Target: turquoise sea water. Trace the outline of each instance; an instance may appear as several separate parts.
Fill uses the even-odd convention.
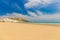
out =
[[[32,24],[51,24],[56,25],[60,25],[60,23],[51,23],[53,22],[47,23],[33,23],[35,22],[31,23]]]
[[[40,23],[43,24],[60,24],[60,22],[46,22],[44,23]]]

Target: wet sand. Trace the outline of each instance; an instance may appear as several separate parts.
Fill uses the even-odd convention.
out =
[[[60,40],[60,25],[48,25],[46,24],[47,25],[43,24],[36,24],[22,23],[12,23],[4,22],[0,22],[0,40]]]

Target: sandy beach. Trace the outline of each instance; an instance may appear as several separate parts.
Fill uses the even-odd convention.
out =
[[[47,25],[43,24],[36,24],[22,23],[14,23],[4,22],[0,22],[0,40],[60,40],[60,25],[48,25],[46,24]]]

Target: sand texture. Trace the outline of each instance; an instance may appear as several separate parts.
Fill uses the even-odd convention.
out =
[[[45,24],[47,25],[41,24],[36,24],[22,23],[12,23],[4,22],[6,23],[0,22],[0,40],[60,40],[60,25],[49,25]]]

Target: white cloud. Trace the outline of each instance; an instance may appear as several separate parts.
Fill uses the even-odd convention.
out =
[[[25,4],[25,6],[27,9],[32,8],[39,8],[48,6],[50,4],[57,3],[56,7],[57,6],[58,7],[58,11],[60,11],[60,4],[60,0],[29,0],[29,2]],[[36,17],[36,13],[34,13],[27,11],[33,16],[35,17],[29,18],[29,19],[33,21],[39,21],[43,20],[48,21],[53,21],[51,22],[55,21],[53,22],[59,21],[60,23],[60,12],[59,13],[55,13],[50,15],[43,15],[43,13],[39,11],[36,9],[35,9],[37,13],[39,15],[37,16]]]
[[[60,13],[53,14],[49,15],[45,15],[35,16],[32,14],[32,12],[30,12],[31,14],[32,15],[34,16],[23,15],[22,14],[14,13],[8,15],[2,16],[4,17],[8,17],[9,19],[9,17],[22,18],[29,21],[33,22],[60,22]],[[39,13],[40,13],[40,12],[39,11]],[[44,20],[45,21],[43,21],[43,20]]]
[[[34,2],[45,3],[50,3],[55,0],[29,0],[30,2]]]
[[[38,21],[43,21],[43,20],[47,22],[48,20],[49,22],[53,22],[53,21],[56,22],[57,21],[57,22],[60,22],[60,13],[55,13],[55,14],[48,15],[46,14],[45,16],[43,13],[37,10],[36,10],[36,13],[27,10],[29,15],[30,14],[30,16],[27,15],[22,15],[22,13],[20,14],[20,13],[12,13],[12,14],[10,14],[8,13],[8,14],[0,17],[8,17],[9,18],[12,17],[12,18],[22,18],[29,21],[33,21],[34,22],[36,21],[38,22]],[[36,7],[36,8],[39,8],[39,7],[44,7],[44,6],[47,6],[47,4],[50,4],[55,2],[60,2],[60,1],[57,1],[57,0],[29,0],[29,2],[25,4],[25,6],[26,8],[35,8]],[[19,5],[16,4],[17,9],[21,9],[19,8]],[[60,12],[60,6],[59,7],[58,9],[59,9]],[[36,13],[38,13],[36,14]],[[37,14],[39,14],[37,15]],[[60,4],[59,4],[60,5]]]
[[[0,16],[2,18],[19,18],[22,19],[20,18],[30,21],[30,18],[33,18],[31,16],[23,15],[19,13],[13,13],[11,14],[7,13],[6,15],[2,16]]]
[[[25,7],[27,8],[38,7],[36,6],[42,7],[47,5],[53,3],[57,2],[57,0],[29,0],[29,2],[25,4]]]
[[[60,21],[60,14],[57,13],[57,14],[46,15],[42,15],[40,16],[34,17],[34,19],[39,20],[46,20],[57,19],[58,20],[59,19]]]
[[[33,12],[28,11],[28,14],[33,17],[35,16],[39,16],[37,15]]]
[[[40,2],[38,1],[32,1],[25,4],[26,9],[27,8],[30,8],[40,5]]]

